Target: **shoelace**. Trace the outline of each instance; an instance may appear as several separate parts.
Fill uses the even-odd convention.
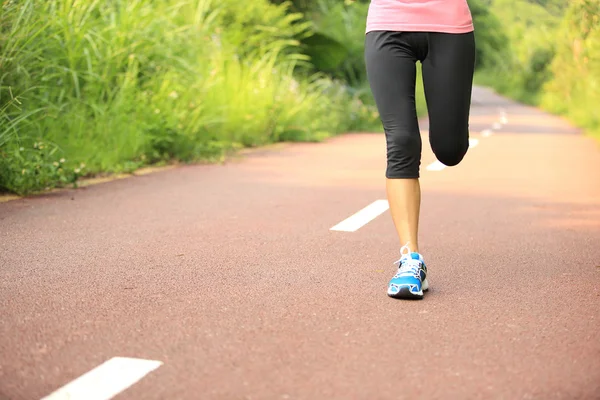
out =
[[[399,264],[399,269],[395,276],[395,277],[408,276],[413,276],[420,279],[420,272],[421,264],[420,260],[417,260],[410,258],[411,253],[412,253],[407,243],[401,249],[401,258],[393,264]]]
[[[413,276],[419,278],[420,274],[421,263],[419,260],[409,259],[402,259],[395,262],[400,265],[395,277],[408,276]]]

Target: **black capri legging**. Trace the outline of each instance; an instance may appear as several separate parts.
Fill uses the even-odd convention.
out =
[[[432,149],[438,160],[449,167],[461,162],[469,147],[469,117],[475,58],[475,41],[473,32],[462,34],[411,32],[372,31],[367,33],[365,44],[365,58],[368,78],[385,132],[387,147],[386,178],[419,178],[422,146],[415,105],[416,60],[422,63],[423,80],[429,119],[429,138]]]

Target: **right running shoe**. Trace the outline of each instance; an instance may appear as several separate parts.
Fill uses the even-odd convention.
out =
[[[397,262],[399,265],[398,271],[390,281],[388,287],[387,293],[391,297],[399,299],[423,299],[424,292],[428,290],[429,286],[427,279],[427,270],[423,258],[419,253],[411,252],[408,247],[404,246],[401,250],[401,258]]]

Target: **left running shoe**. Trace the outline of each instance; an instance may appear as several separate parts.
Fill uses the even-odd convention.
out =
[[[398,270],[394,277],[390,280],[388,287],[388,296],[400,299],[423,299],[424,292],[428,290],[429,286],[427,279],[427,270],[422,256],[418,253],[412,252],[404,246],[401,251],[402,257],[398,262],[399,266]],[[403,253],[405,249],[409,251],[405,254]]]

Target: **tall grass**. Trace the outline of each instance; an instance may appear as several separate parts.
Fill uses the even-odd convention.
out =
[[[319,75],[299,76],[297,66],[308,61],[299,51],[297,38],[310,33],[300,14],[290,13],[286,5],[274,6],[263,0],[243,4],[233,0],[114,0],[110,2],[95,0],[10,0],[3,2],[0,23],[0,188],[18,193],[26,193],[75,181],[82,175],[133,170],[145,164],[178,161],[186,162],[202,159],[220,159],[228,150],[282,140],[317,140],[347,130],[358,120],[372,117],[367,109],[338,83]]]
[[[511,21],[498,27],[497,36],[504,36],[504,45],[487,51],[486,57],[492,56],[494,63],[487,63],[482,70],[478,71],[477,82],[493,87],[503,94],[528,104],[539,104],[541,88],[551,77],[549,66],[554,56],[557,31],[560,18],[541,5],[522,0],[494,0],[490,8],[491,17],[497,21],[496,26],[501,21]]]
[[[493,0],[490,8],[492,16],[499,21],[511,21],[501,27],[507,38],[507,45],[497,62],[478,71],[476,82],[495,88],[498,92],[523,102],[542,107],[551,112],[562,115],[600,139],[600,114],[597,110],[600,100],[600,0],[573,0],[568,4],[555,1],[544,6],[521,0]]]
[[[550,67],[553,78],[544,85],[541,101],[542,106],[550,111],[567,116],[576,124],[586,129],[598,139],[600,138],[600,0],[573,0],[570,5],[558,32],[557,48],[556,55]]]
[[[315,66],[321,71],[348,84],[350,92],[361,100],[367,107],[373,117],[361,119],[360,129],[369,130],[381,130],[381,126],[367,78],[364,54],[366,23],[369,5],[368,1],[361,2],[353,0],[342,1],[332,0],[312,0],[310,1],[296,1],[297,5],[308,10],[312,26],[317,35],[313,36],[307,43],[309,52],[313,58]],[[420,65],[418,65],[416,87],[417,111],[419,116],[423,116],[427,113]]]

